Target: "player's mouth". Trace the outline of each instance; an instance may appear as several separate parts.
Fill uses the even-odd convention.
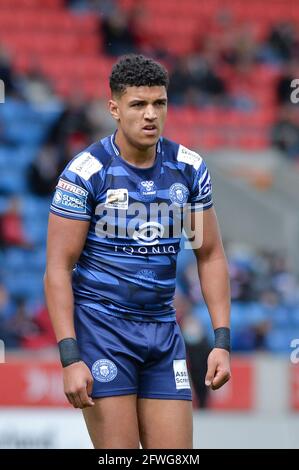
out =
[[[142,129],[145,134],[151,136],[156,135],[156,134],[158,130],[156,125],[152,124],[145,125]]]

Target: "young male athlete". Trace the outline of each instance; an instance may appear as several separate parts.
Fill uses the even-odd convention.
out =
[[[176,270],[176,259],[180,242],[180,234],[177,227],[187,214],[191,218],[192,245],[197,259],[202,291],[210,313],[215,334],[215,346],[209,356],[206,384],[214,389],[221,387],[230,377],[229,354],[229,284],[227,266],[212,202],[210,177],[204,162],[198,154],[161,136],[166,116],[168,76],[162,65],[139,54],[121,57],[114,66],[110,77],[111,97],[109,109],[118,126],[115,133],[93,144],[71,161],[60,176],[50,210],[45,288],[48,308],[57,339],[62,363],[65,395],[74,407],[82,409],[94,448],[138,448],[140,443],[143,448],[192,448],[192,420],[191,397],[183,339],[176,321],[173,304]],[[203,243],[193,243],[197,236]]]

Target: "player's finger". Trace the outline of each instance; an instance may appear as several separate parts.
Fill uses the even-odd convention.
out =
[[[80,399],[78,399],[77,393],[73,392],[75,393],[69,393],[70,398],[74,407],[75,408],[79,408],[81,407],[81,403]]]
[[[209,363],[208,361],[208,368],[205,379],[205,384],[206,386],[210,386],[211,385],[214,378],[216,369],[216,365],[213,363]]]
[[[212,389],[215,390],[216,390],[223,386],[230,378],[230,372],[225,370],[223,371],[218,371],[214,378],[212,382]]]
[[[73,403],[71,399],[69,394],[67,393],[65,393],[65,395],[69,403],[73,406]]]
[[[93,387],[93,381],[92,379],[88,379],[87,382],[87,388],[86,386],[88,396],[91,396]]]
[[[94,404],[93,400],[89,397],[87,393],[87,389],[86,388],[83,388],[79,391],[79,395],[82,406],[82,408],[89,407],[93,406]]]

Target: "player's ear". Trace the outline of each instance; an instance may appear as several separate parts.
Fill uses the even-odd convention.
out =
[[[119,121],[120,117],[119,116],[119,109],[117,101],[116,101],[112,99],[110,100],[109,101],[109,109],[112,116],[116,121]]]

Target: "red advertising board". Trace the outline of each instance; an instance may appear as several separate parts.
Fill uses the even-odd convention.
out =
[[[21,360],[12,360],[0,365],[0,406],[43,406],[52,407],[69,406],[64,394],[62,380],[61,368],[58,362],[50,362],[34,360]]]
[[[252,410],[255,405],[255,389],[256,391],[254,376],[254,365],[253,361],[247,358],[240,358],[234,357],[231,364],[231,368],[232,376],[231,380],[218,390],[210,393],[210,408],[220,410]]]
[[[294,364],[290,366],[290,385],[291,383],[290,390],[290,403],[291,409],[298,411],[299,411],[299,364]]]
[[[62,380],[61,367],[58,362],[52,361],[25,359],[8,359],[8,363],[0,364],[0,406],[6,406],[21,407],[25,406],[42,407],[62,407],[69,406],[64,394]],[[224,387],[217,391],[211,393],[211,408],[223,410],[250,410],[254,405],[254,394],[253,365],[250,359],[236,358],[235,356],[232,361],[232,379]]]

